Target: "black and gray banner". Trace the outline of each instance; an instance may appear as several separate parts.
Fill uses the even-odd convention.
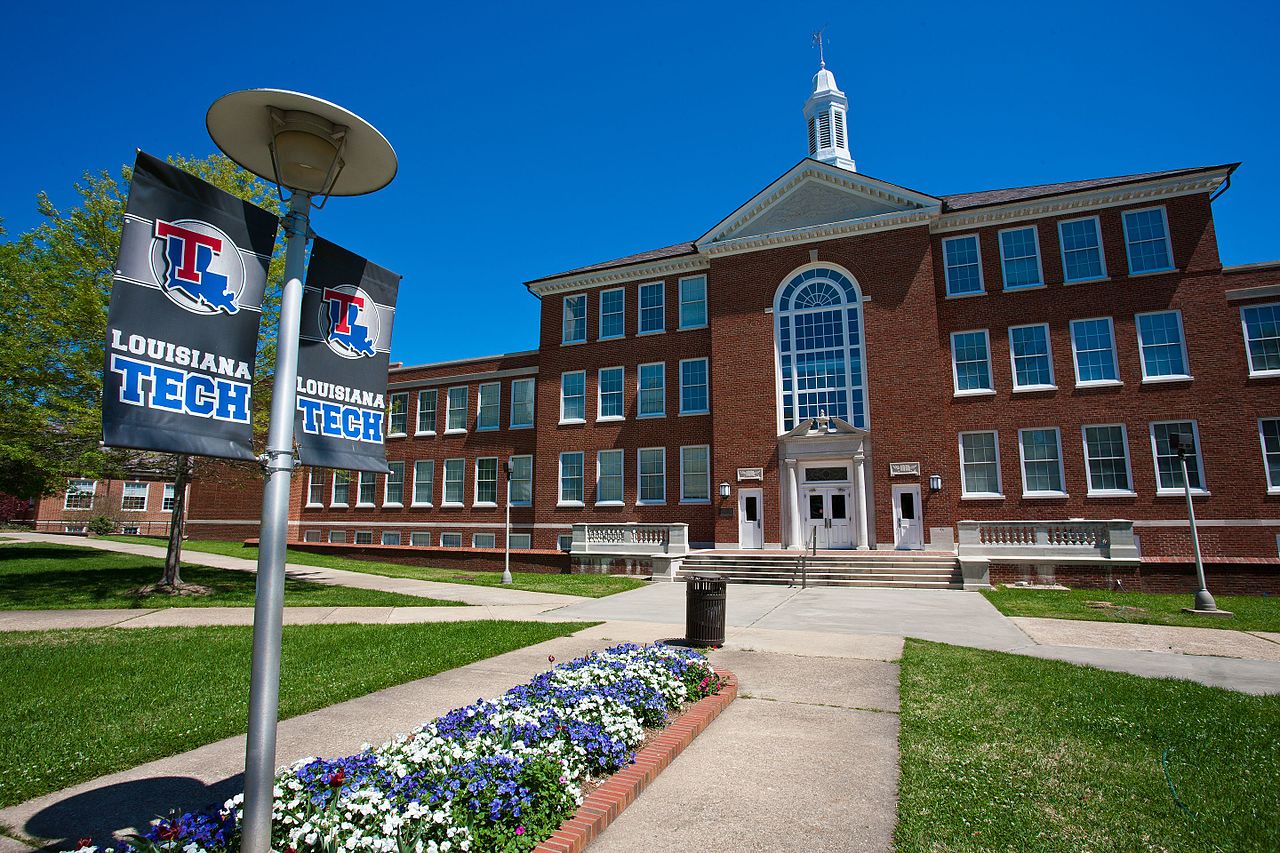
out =
[[[109,446],[238,459],[253,459],[251,415],[254,366],[264,290],[278,223],[276,216],[139,151],[126,208],[108,318],[104,372],[103,423],[104,443]]]
[[[295,436],[301,463],[309,466],[386,473],[385,444],[388,365],[396,301],[400,276],[317,236],[313,243],[302,304],[297,390],[298,396]]]

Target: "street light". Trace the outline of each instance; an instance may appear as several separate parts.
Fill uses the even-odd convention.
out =
[[[1180,463],[1189,520],[1193,553],[1197,577],[1198,588],[1195,595],[1193,612],[1215,613],[1219,612],[1214,599],[1207,588],[1195,517],[1186,456],[1188,452],[1194,448],[1194,436],[1178,433],[1171,433],[1168,439],[1169,446],[1177,455]]]
[[[298,345],[306,247],[313,196],[360,195],[380,190],[394,178],[398,164],[390,144],[373,126],[343,108],[302,93],[257,88],[224,95],[210,107],[205,121],[212,140],[228,157],[248,171],[291,191],[284,227],[286,236],[285,272],[278,329],[277,356],[266,453],[261,458],[266,471],[259,547],[246,758],[242,852],[269,853],[272,815],[288,510],[293,454]]]
[[[508,585],[513,582],[510,570],[510,540],[511,524],[510,520],[511,506],[511,491],[512,467],[509,460],[503,462],[506,476],[506,506],[504,548],[504,569],[501,584]]]

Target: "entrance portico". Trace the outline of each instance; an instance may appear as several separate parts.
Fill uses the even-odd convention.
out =
[[[870,455],[869,433],[841,419],[822,416],[805,420],[779,438],[779,469],[782,474],[782,543],[785,548],[799,550],[814,544],[820,549],[871,548],[871,498],[866,470]]]

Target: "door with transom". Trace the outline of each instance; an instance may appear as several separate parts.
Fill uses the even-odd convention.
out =
[[[816,547],[820,549],[837,549],[853,547],[849,515],[850,503],[848,486],[826,487],[808,486],[805,490],[804,510],[805,516],[805,535],[804,546],[808,547],[816,542]]]
[[[762,490],[757,488],[739,490],[739,547],[745,549],[759,549],[763,547],[762,523]]]

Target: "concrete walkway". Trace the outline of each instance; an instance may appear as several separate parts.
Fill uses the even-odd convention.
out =
[[[547,609],[581,601],[582,597],[519,590],[392,577],[289,563],[285,566],[288,578],[322,584],[382,591],[459,602],[474,605],[536,605]],[[167,550],[162,547],[74,536],[5,531],[2,538],[9,540],[69,545],[163,559]],[[184,549],[181,560],[185,563],[256,574],[256,563],[252,560]]]

